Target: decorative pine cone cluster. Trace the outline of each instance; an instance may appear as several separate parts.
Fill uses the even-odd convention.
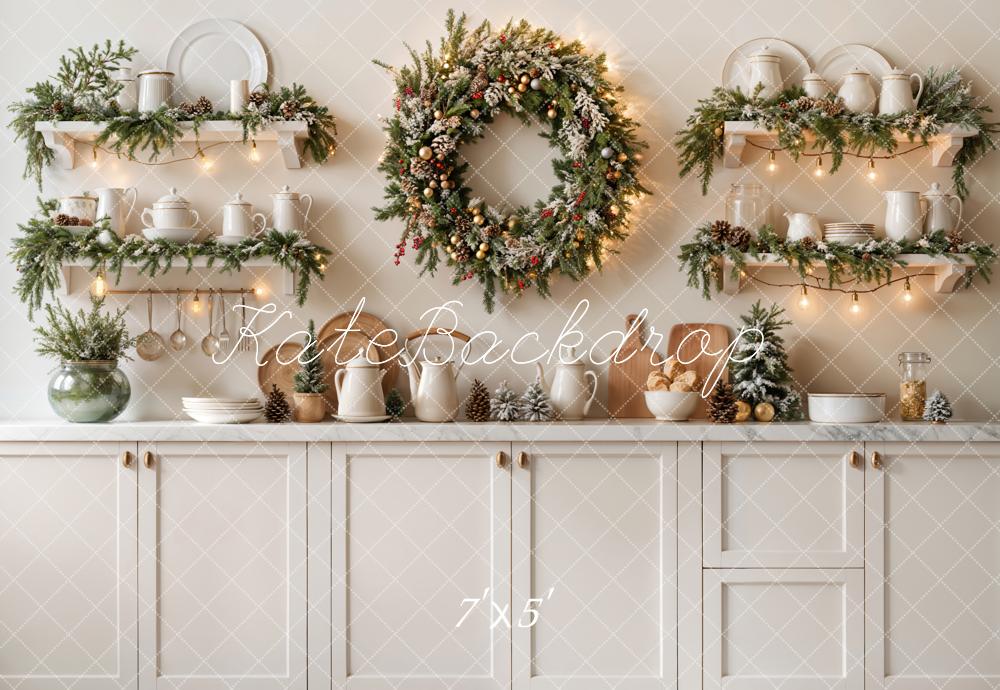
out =
[[[54,216],[53,221],[57,226],[69,227],[84,226],[92,226],[93,222],[86,218],[80,218],[62,213],[60,213]]]
[[[289,120],[293,119],[299,112],[301,108],[301,105],[298,100],[293,99],[284,101],[279,105],[279,110],[283,118]]]
[[[799,241],[800,246],[804,249],[808,250],[812,250],[816,248],[817,244],[815,239],[810,236],[806,236]]]
[[[191,117],[196,117],[209,115],[214,112],[214,107],[210,99],[204,96],[200,96],[196,101],[192,102],[185,101],[178,105],[178,110]]]
[[[718,220],[712,223],[710,230],[710,234],[713,241],[720,244],[724,244],[732,246],[742,251],[748,251],[752,237],[749,231],[742,226],[737,226],[733,227],[728,221],[722,220]]]
[[[248,104],[258,108],[267,103],[268,95],[263,91],[258,90],[250,93],[248,99]]]

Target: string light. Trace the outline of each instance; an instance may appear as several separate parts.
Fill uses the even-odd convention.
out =
[[[903,294],[903,300],[908,303],[908,302],[912,301],[913,297],[910,281],[908,276],[904,281]]]
[[[208,157],[200,147],[199,147],[197,151],[197,155],[200,160],[200,164],[203,170],[207,171],[211,169],[213,165],[212,159]]]
[[[91,295],[96,298],[103,298],[107,293],[107,283],[103,266],[98,269],[97,275],[93,281],[90,288]]]
[[[259,297],[263,297],[265,293],[265,289],[263,286],[257,285],[259,286],[255,287],[253,291],[255,296],[259,298]]]
[[[799,308],[806,309],[809,305],[809,301],[807,288],[804,283],[801,287],[800,297],[798,302]]]
[[[251,162],[259,162],[260,158],[255,139],[251,139],[251,149],[248,157]]]
[[[850,310],[852,314],[858,314],[861,310],[858,293],[854,291],[852,294]]]
[[[95,144],[92,148],[92,158],[89,165],[93,169],[97,169],[98,165],[98,156],[97,147]]]
[[[198,290],[196,288],[192,304],[192,312],[196,313],[200,313],[202,307]]]
[[[769,153],[769,162],[767,168],[769,172],[773,173],[777,170],[776,157],[776,153],[773,149]]]
[[[866,174],[868,179],[873,181],[877,178],[877,174],[875,168],[875,163],[873,158],[869,158],[867,168],[868,166],[868,170]]]
[[[821,156],[818,156],[816,160],[816,164],[815,168],[813,172],[814,176],[818,178],[823,176],[824,172],[822,158]]]

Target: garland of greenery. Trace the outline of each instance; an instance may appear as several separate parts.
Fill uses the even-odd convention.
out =
[[[770,226],[762,227],[755,238],[739,232],[740,228],[730,229],[723,220],[697,227],[693,241],[682,245],[679,260],[687,275],[687,286],[700,289],[705,299],[710,299],[713,285],[716,291],[722,290],[723,260],[728,260],[732,267],[731,277],[736,281],[746,268],[746,256],[759,260],[765,254],[776,255],[805,282],[813,265],[820,265],[826,269],[828,286],[832,288],[851,280],[867,283],[881,283],[891,281],[893,268],[906,266],[906,261],[898,257],[902,254],[916,254],[957,259],[957,255],[968,255],[974,263],[974,269],[966,274],[964,285],[968,287],[976,275],[989,282],[998,253],[994,245],[975,242],[964,242],[940,230],[915,241],[876,240],[850,245],[833,242],[818,242],[809,238],[799,241],[788,242],[778,236]],[[733,243],[730,233],[737,230],[738,239]]]
[[[375,209],[378,220],[401,219],[407,223],[395,255],[397,266],[409,243],[424,271],[434,273],[444,253],[455,284],[475,278],[483,285],[485,309],[493,311],[497,282],[503,291],[519,296],[532,284],[542,296],[548,295],[552,274],[557,271],[578,280],[600,265],[609,242],[626,238],[628,210],[644,190],[637,178],[639,150],[646,145],[636,138],[637,124],[625,115],[616,94],[622,89],[606,79],[605,55],[590,55],[579,41],[564,44],[554,32],[511,21],[495,32],[487,21],[469,32],[465,17],[448,12],[445,35],[436,53],[429,42],[422,55],[410,50],[414,65],[398,70],[376,61],[395,76],[395,112],[385,125],[388,141],[378,167],[388,178],[385,207]],[[484,136],[487,127],[496,117],[507,114],[548,126],[544,136],[562,155],[553,164],[558,183],[544,200],[514,209],[492,208],[473,196],[463,179],[469,167],[460,160],[459,147]]]
[[[244,144],[272,122],[304,121],[309,125],[303,147],[316,163],[323,163],[336,149],[336,124],[327,107],[318,105],[300,84],[271,90],[266,84],[259,85],[250,96],[249,102],[239,113],[213,112],[211,103],[206,99],[145,113],[121,112],[115,99],[123,86],[112,78],[114,73],[137,52],[122,41],[116,46],[107,40],[103,46],[95,45],[89,52],[79,47],[60,59],[60,71],[50,80],[40,82],[27,89],[30,98],[9,105],[14,118],[10,124],[17,140],[24,140],[26,148],[25,179],[34,179],[40,188],[42,170],[54,160],[54,152],[46,146],[42,134],[35,129],[38,122],[93,121],[104,125],[94,144],[107,147],[118,155],[134,161],[139,151],[147,154],[153,161],[164,151],[172,151],[183,131],[178,123],[191,122],[196,140],[200,123],[211,120],[237,121],[242,124]]]
[[[725,121],[750,121],[763,129],[776,132],[778,146],[796,160],[809,149],[832,155],[831,173],[836,172],[846,153],[868,158],[882,151],[892,155],[897,149],[894,132],[903,132],[910,141],[926,146],[946,123],[975,128],[979,133],[966,139],[954,159],[952,175],[956,192],[963,200],[969,192],[964,178],[970,165],[997,145],[992,136],[1000,132],[1000,123],[987,123],[983,115],[993,110],[973,99],[970,82],[963,81],[956,67],[940,73],[932,67],[924,78],[923,95],[915,111],[885,115],[847,112],[842,100],[832,93],[823,98],[809,98],[800,87],[789,88],[771,99],[760,98],[760,86],[750,96],[737,89],[715,88],[710,98],[701,100],[677,138],[681,178],[694,171],[700,180],[703,194],[707,193],[716,159],[723,157]],[[808,130],[814,137],[810,143],[803,134]]]
[[[270,258],[281,268],[294,272],[296,277],[295,294],[299,307],[305,303],[311,282],[315,279],[322,280],[329,250],[311,242],[296,231],[284,232],[272,229],[231,246],[218,243],[214,238],[202,243],[177,243],[160,239],[151,241],[138,234],[128,235],[122,240],[109,230],[106,220],[100,221],[84,233],[73,235],[68,228],[56,225],[46,214],[53,208],[55,202],[39,200],[44,214],[17,226],[22,233],[12,239],[9,255],[19,274],[14,293],[29,306],[29,318],[42,304],[46,290],[53,295],[60,285],[60,266],[67,262],[86,262],[90,271],[103,269],[117,284],[126,265],[135,265],[140,273],[152,277],[169,271],[174,259],[184,259],[187,272],[191,272],[195,257],[205,257],[209,267],[217,264],[225,272],[240,271],[244,262],[251,259]]]

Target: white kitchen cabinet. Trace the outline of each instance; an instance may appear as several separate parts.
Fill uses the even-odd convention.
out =
[[[140,447],[139,556],[140,690],[305,690],[307,673],[306,572],[307,447],[305,443],[203,443],[165,442]]]
[[[704,510],[704,566],[709,567],[751,567],[772,568],[795,567],[864,567],[864,468],[861,445],[841,442],[756,442],[748,443],[706,442],[704,446],[703,492]]]
[[[332,653],[333,687],[339,690],[505,690],[510,684],[510,632],[502,620],[510,615],[510,468],[508,443],[378,443],[333,445],[332,498]]]
[[[676,598],[676,490],[677,444],[602,443],[594,442],[514,444],[512,513],[513,527],[513,690],[660,690],[677,687]],[[531,625],[533,615],[525,609],[537,609],[537,620]]]
[[[0,688],[24,690],[104,690],[135,689],[137,676],[136,535],[136,444],[109,442],[7,442],[0,444]]]
[[[704,574],[704,634],[703,673],[705,690],[776,690],[783,687],[801,690],[861,690],[864,682],[864,572],[860,569],[794,569],[774,570],[752,569],[705,569]]]
[[[1000,449],[1000,443],[868,443],[866,568],[867,594],[867,690],[994,690],[1000,686]]]

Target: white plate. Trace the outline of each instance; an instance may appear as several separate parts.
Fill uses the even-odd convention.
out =
[[[251,422],[261,416],[261,411],[235,412],[199,411],[184,409],[186,414],[196,421],[205,423],[218,424],[234,424]]]
[[[818,62],[816,70],[826,81],[834,91],[838,90],[845,74],[855,68],[860,67],[871,74],[873,82],[872,87],[876,89],[883,76],[892,69],[888,60],[877,51],[867,46],[860,44],[846,44],[837,47],[826,53]]]
[[[825,241],[846,245],[862,244],[870,241],[875,238],[869,236],[860,236],[830,237],[824,237]]]
[[[252,403],[259,403],[259,399],[255,397],[236,398],[232,397],[198,397],[188,396],[186,397],[182,397],[182,401],[186,404],[191,402],[198,403],[206,402],[217,403],[233,403],[237,404]]]
[[[161,239],[173,242],[186,243],[193,241],[198,233],[198,228],[151,228],[147,227],[142,230],[142,234],[150,241]]]
[[[244,240],[248,238],[244,236],[224,235],[217,235],[215,238],[218,243],[229,246],[235,246],[239,244]]]
[[[216,109],[229,111],[229,80],[247,79],[250,90],[268,81],[269,76],[267,55],[260,40],[244,24],[228,19],[207,19],[190,25],[181,32],[170,47],[167,60],[167,69],[174,73],[174,86],[178,100],[193,101],[203,95],[211,99]]]
[[[259,404],[249,405],[224,405],[202,404],[196,404],[188,403],[181,406],[186,410],[193,410],[197,411],[201,410],[210,411],[241,411],[262,410],[263,406]]]
[[[744,43],[733,51],[726,60],[722,75],[722,84],[729,89],[738,88],[745,93],[749,93],[750,67],[749,58],[751,54],[758,52],[766,47],[781,57],[780,70],[785,88],[800,84],[803,78],[811,71],[809,63],[805,56],[792,44],[777,38],[757,38]]]
[[[350,416],[334,415],[334,418],[340,421],[351,423],[370,423],[387,421],[391,417],[387,415],[371,416],[358,416],[360,417]]]

